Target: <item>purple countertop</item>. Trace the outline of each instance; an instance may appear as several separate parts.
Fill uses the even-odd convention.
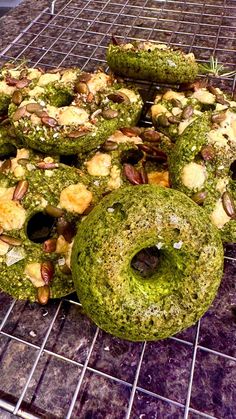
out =
[[[14,418],[11,413],[19,398],[23,393],[23,400],[18,415],[28,412],[40,418],[66,418],[75,390],[79,390],[71,417],[90,419],[123,419],[129,411],[131,419],[183,419],[186,405],[189,419],[207,418],[236,419],[236,246],[227,244],[224,275],[219,292],[212,306],[201,320],[200,325],[196,325],[172,338],[153,343],[132,343],[115,338],[101,331],[84,315],[81,307],[73,295],[70,300],[53,301],[45,307],[20,301],[15,302],[4,293],[0,294],[0,418]],[[19,7],[0,20],[0,51],[12,44],[1,61],[24,57],[41,66],[77,65],[89,70],[105,62],[105,49],[111,34],[128,39],[147,38],[168,42],[194,52],[199,61],[208,59],[211,54],[216,54],[219,60],[231,68],[235,68],[235,51],[236,3],[232,0],[183,1],[125,0],[72,0],[68,1],[58,0],[55,16],[52,20],[48,12],[42,12],[48,2],[25,0]],[[235,80],[231,78],[215,81],[232,91],[235,87]],[[155,86],[148,90],[142,85],[146,97],[154,96]],[[33,21],[32,25],[24,32],[24,28]],[[19,34],[18,40],[13,42]]]

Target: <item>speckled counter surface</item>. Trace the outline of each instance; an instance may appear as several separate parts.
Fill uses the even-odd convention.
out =
[[[75,296],[63,301],[53,301],[45,307],[18,301],[13,305],[13,299],[0,292],[0,418],[7,419],[13,418],[12,412],[20,396],[22,395],[21,409],[43,419],[65,418],[75,391],[79,388],[71,418],[88,419],[124,419],[129,408],[131,419],[184,419],[185,406],[190,419],[212,418],[223,419],[235,419],[236,389],[236,245],[226,245],[225,250],[225,265],[224,276],[217,298],[199,324],[170,339],[146,345],[119,340],[101,331],[85,316]],[[47,1],[41,0],[37,1],[25,0],[19,7],[0,20],[0,50],[4,49],[35,17],[40,16],[35,23],[10,47],[4,60],[24,57],[40,66],[79,65],[89,71],[104,63],[106,47],[112,34],[122,39],[149,38],[170,43],[187,51],[193,51],[199,60],[208,60],[211,54],[216,54],[219,60],[232,68],[236,68],[236,56],[235,51],[236,3],[232,0],[193,0],[189,1],[133,0],[58,0],[56,7],[56,15],[51,19],[49,13],[38,14],[48,5]],[[152,101],[156,91],[156,86],[140,85],[145,99]],[[235,88],[235,78],[222,80],[216,78],[215,82],[226,87],[232,92]]]
[[[48,0],[39,0],[35,1],[29,0],[23,0],[21,4],[17,7],[12,9],[5,15],[0,19],[0,50],[2,50],[9,45],[9,43],[13,41],[16,37],[43,9],[48,6],[49,2]]]

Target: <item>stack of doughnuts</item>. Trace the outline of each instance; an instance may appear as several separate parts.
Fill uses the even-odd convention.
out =
[[[230,100],[218,89],[193,84],[197,69],[194,58],[159,46],[157,51],[149,42],[122,48],[122,53],[135,54],[139,63],[143,63],[141,58],[149,54],[161,57],[165,69],[171,58],[178,64],[179,75],[176,79],[172,67],[168,81],[186,83],[181,90],[168,89],[158,94],[150,111],[154,127],[145,128],[137,126],[142,111],[143,101],[136,87],[98,69],[92,74],[76,68],[58,68],[53,70],[31,69],[24,64],[5,64],[0,73],[0,265],[1,271],[0,288],[14,297],[46,304],[50,298],[59,298],[76,290],[85,311],[102,329],[123,338],[133,340],[157,340],[176,333],[194,323],[206,310],[213,300],[221,279],[223,263],[223,249],[219,229],[224,237],[230,237],[234,216],[233,192],[229,172],[233,163],[234,143],[235,102]],[[114,49],[110,48],[108,58],[114,72]],[[144,259],[145,251],[154,263],[145,273],[142,268],[153,263]],[[223,208],[226,212],[224,225],[218,221]],[[151,80],[162,81],[157,70]],[[185,61],[192,64],[185,73]],[[141,76],[150,80],[142,70]]]

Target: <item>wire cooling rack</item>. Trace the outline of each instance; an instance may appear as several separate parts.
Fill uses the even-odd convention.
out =
[[[46,308],[14,300],[0,292],[0,418],[10,418],[15,415],[24,418],[138,418],[142,419],[189,418],[235,418],[235,383],[236,359],[232,347],[235,343],[235,332],[231,331],[236,310],[236,297],[225,296],[225,292],[232,290],[236,269],[235,260],[236,252],[232,245],[226,254],[226,271],[220,296],[208,314],[197,325],[173,338],[161,342],[136,344],[121,341],[111,337],[100,331],[84,316],[79,302],[74,297],[52,302]],[[166,0],[68,0],[58,0],[39,14],[0,55],[1,64],[9,60],[26,58],[31,65],[45,67],[78,66],[88,71],[105,64],[105,50],[112,34],[122,40],[146,39],[162,41],[181,48],[187,52],[193,51],[199,62],[207,62],[211,55],[217,56],[219,62],[232,71],[236,65],[236,0],[184,0],[180,1]],[[139,82],[148,108],[154,96],[156,85]],[[236,80],[234,76],[217,78],[214,82],[234,93]]]

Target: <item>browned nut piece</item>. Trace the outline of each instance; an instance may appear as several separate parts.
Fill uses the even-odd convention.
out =
[[[45,208],[45,212],[49,215],[56,218],[59,218],[63,216],[64,212],[61,208],[56,207],[52,205],[48,204]]]
[[[24,197],[28,190],[29,186],[29,182],[26,180],[20,180],[17,184],[14,191],[13,196],[13,200],[17,200],[20,201]]]
[[[115,142],[107,140],[101,147],[101,151],[109,152],[112,151],[116,150],[118,148],[118,144]]]
[[[189,105],[183,109],[182,116],[183,119],[187,119],[191,117],[193,115],[194,111],[193,107],[190,105]]]
[[[26,108],[27,107],[23,106],[19,108],[18,108],[15,113],[14,113],[12,117],[13,121],[15,121],[15,122],[19,120],[20,119],[25,116],[26,112]]]
[[[13,237],[3,234],[0,235],[0,240],[1,240],[6,243],[10,245],[11,246],[20,246],[22,244],[22,240],[18,238]]]
[[[209,145],[206,145],[202,147],[201,152],[202,158],[206,161],[208,161],[214,159],[215,155],[215,150],[213,146]]]
[[[196,203],[196,204],[201,205],[203,204],[207,196],[207,191],[199,191],[192,195],[191,199]]]
[[[126,163],[123,166],[123,171],[125,176],[129,181],[131,183],[135,185],[139,185],[143,183],[142,180],[142,178],[139,171],[134,167],[130,164]]]
[[[52,280],[54,273],[54,266],[52,262],[50,261],[44,261],[46,262],[42,262],[41,267],[41,276],[46,285],[48,285]]]
[[[48,303],[50,296],[50,287],[48,285],[44,285],[44,286],[37,288],[37,296],[38,302],[42,305],[44,305]]]
[[[117,110],[110,109],[106,109],[104,110],[103,110],[102,114],[103,118],[109,120],[117,117],[119,113]]]
[[[19,90],[15,90],[12,96],[12,102],[16,105],[20,105],[20,103],[21,103],[23,99],[22,94]]]
[[[56,119],[53,118],[48,116],[43,116],[41,119],[42,123],[47,126],[50,127],[54,128],[55,127],[57,126],[57,122]]]
[[[222,204],[225,211],[228,216],[234,219],[235,219],[236,215],[235,203],[234,202],[232,195],[227,191],[225,191],[222,196]]]
[[[57,243],[57,239],[56,238],[52,238],[47,240],[43,243],[43,251],[46,253],[51,253],[55,252]]]

